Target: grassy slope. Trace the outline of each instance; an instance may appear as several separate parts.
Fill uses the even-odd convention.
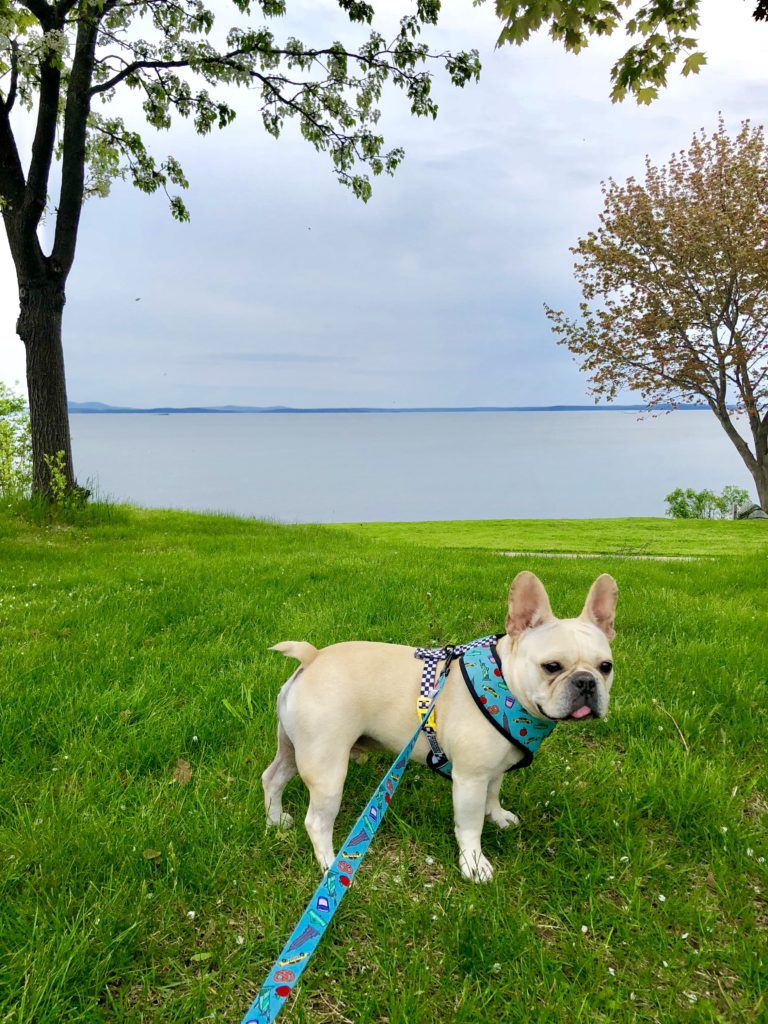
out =
[[[265,833],[259,774],[273,754],[274,698],[289,666],[265,648],[278,639],[305,638],[319,645],[351,637],[419,643],[469,639],[502,626],[509,578],[523,566],[540,573],[559,615],[578,614],[590,581],[600,571],[613,571],[621,587],[613,712],[606,722],[557,731],[531,770],[506,780],[502,798],[524,821],[514,833],[487,828],[485,847],[498,872],[488,887],[471,887],[457,873],[449,787],[420,768],[411,768],[361,873],[284,1017],[295,1024],[377,1021],[414,1024],[448,1021],[760,1021],[766,1016],[767,833],[765,533],[702,523],[695,543],[710,554],[739,533],[734,554],[700,562],[504,558],[479,550],[437,550],[454,528],[469,548],[495,547],[506,524],[396,528],[394,543],[324,527],[284,527],[212,517],[115,510],[110,521],[77,528],[38,528],[0,517],[0,1020],[17,1023],[238,1020],[319,880],[305,832]],[[350,826],[384,766],[376,759],[351,768],[338,833]],[[513,524],[518,537],[499,548],[546,550],[552,530],[535,524]],[[656,521],[653,535],[667,554],[687,550],[674,524]],[[285,802],[300,821],[306,803],[302,785],[293,782]],[[624,522],[625,544],[643,544],[645,523]],[[607,532],[605,523],[579,525],[583,545]],[[191,782],[176,773],[180,758],[191,765]]]

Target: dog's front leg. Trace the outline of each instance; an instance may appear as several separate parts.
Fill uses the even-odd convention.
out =
[[[485,816],[501,828],[506,828],[512,825],[516,826],[520,824],[519,818],[513,813],[505,809],[500,805],[499,794],[503,776],[503,772],[492,778],[488,784],[485,808]]]
[[[464,776],[457,774],[454,766],[453,777],[453,795],[455,832],[459,848],[459,861],[462,874],[473,881],[489,881],[493,875],[492,866],[482,853],[481,846],[481,839],[488,788],[488,779],[484,777]]]

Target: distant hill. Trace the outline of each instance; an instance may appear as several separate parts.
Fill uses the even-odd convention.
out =
[[[142,408],[110,405],[99,402],[68,402],[69,413],[90,414],[150,414],[159,415],[182,414],[247,414],[274,413],[297,414],[362,413],[417,413],[514,412],[620,411],[643,411],[647,407],[642,404],[608,405],[501,406],[441,407],[329,407],[309,408],[282,406],[247,406],[225,405],[221,406],[161,407]],[[685,410],[707,409],[703,404],[680,404],[677,408]],[[660,411],[671,410],[669,403],[657,407]]]

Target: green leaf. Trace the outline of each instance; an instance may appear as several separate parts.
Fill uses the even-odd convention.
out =
[[[687,76],[692,73],[697,74],[702,66],[707,63],[707,58],[705,54],[701,52],[694,52],[688,56],[684,62],[682,70],[682,75]]]
[[[639,87],[634,90],[636,98],[638,104],[644,105],[648,105],[658,97],[658,89],[654,86],[649,86],[645,87]]]

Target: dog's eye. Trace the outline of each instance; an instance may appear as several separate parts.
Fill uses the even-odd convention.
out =
[[[561,663],[556,661],[551,662],[542,664],[542,668],[549,674],[553,675],[561,671],[563,667]]]
[[[608,661],[604,661],[600,663],[599,668],[600,672],[606,675],[610,673],[613,667],[612,662]]]

